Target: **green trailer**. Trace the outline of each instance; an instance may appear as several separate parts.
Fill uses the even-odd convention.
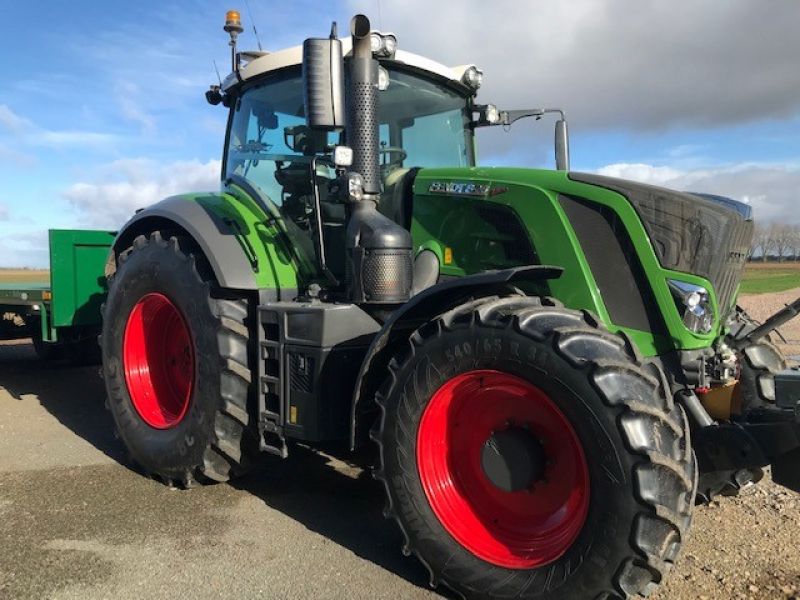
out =
[[[107,290],[104,272],[110,248],[116,236],[115,232],[90,230],[49,230],[50,282],[6,282],[0,285],[0,340],[32,338],[37,352],[42,359],[66,357],[79,362],[99,358],[97,339],[101,326],[101,306]]]

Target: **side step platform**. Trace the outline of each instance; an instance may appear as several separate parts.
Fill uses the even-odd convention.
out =
[[[312,443],[347,439],[350,432],[350,412],[355,381],[366,351],[375,334],[380,330],[380,324],[356,305],[317,302],[273,302],[260,305],[258,309],[258,373],[259,393],[258,397],[260,445],[261,450],[284,458],[288,456],[288,439]]]
[[[285,421],[282,380],[283,366],[283,349],[279,313],[259,308],[259,426],[261,450],[283,458],[288,457],[288,448],[283,431]]]

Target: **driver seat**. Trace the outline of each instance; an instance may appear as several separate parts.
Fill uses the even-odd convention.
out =
[[[398,168],[388,174],[384,182],[384,190],[378,207],[378,211],[406,229],[410,230],[413,211],[413,184],[420,167]]]

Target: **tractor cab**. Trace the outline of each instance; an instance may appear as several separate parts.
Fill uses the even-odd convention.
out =
[[[223,182],[246,181],[281,220],[295,247],[302,248],[313,261],[314,214],[315,193],[319,195],[324,244],[332,271],[339,277],[344,275],[344,245],[345,203],[329,191],[336,178],[335,167],[329,160],[319,160],[346,143],[343,131],[325,131],[310,127],[305,116],[301,46],[272,53],[240,53],[248,62],[239,66],[238,75],[226,78],[220,91],[231,108],[224,161]],[[414,177],[420,168],[443,167],[470,167],[475,165],[473,99],[480,82],[480,72],[473,65],[452,69],[410,53],[397,50],[380,59],[378,93],[380,199],[377,206],[379,212],[407,230],[411,227]]]

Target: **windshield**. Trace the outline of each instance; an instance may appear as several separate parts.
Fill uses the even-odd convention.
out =
[[[379,94],[380,143],[384,150],[382,161],[384,165],[394,163],[401,167],[460,167],[472,165],[471,133],[468,126],[469,116],[466,110],[466,99],[455,91],[441,84],[404,71],[389,69],[389,86]],[[396,156],[386,148],[402,148],[403,152]]]
[[[282,207],[298,193],[310,191],[310,175],[308,171],[312,156],[325,153],[335,144],[342,142],[337,134],[310,131],[305,125],[301,77],[299,71],[291,74],[271,78],[263,84],[247,90],[234,108],[227,154],[226,175],[237,174],[256,184],[275,205]],[[444,85],[404,71],[390,68],[389,87],[379,93],[379,130],[383,176],[395,168],[421,167],[470,166],[474,163],[465,97]]]
[[[314,182],[310,170],[312,158],[316,155],[329,154],[333,146],[345,141],[337,134],[309,130],[304,115],[302,77],[298,68],[269,77],[264,83],[247,89],[232,109],[224,177],[242,176],[261,193],[265,202],[281,219],[293,245],[309,257],[313,257]],[[412,167],[472,166],[473,162],[472,133],[468,125],[467,98],[446,86],[405,71],[389,69],[390,86],[379,94],[379,136],[381,147],[381,173],[385,187],[391,187]],[[339,251],[334,240],[344,225],[344,205],[327,198],[327,180],[335,176],[327,166],[318,165],[317,172],[326,242],[333,254]]]

